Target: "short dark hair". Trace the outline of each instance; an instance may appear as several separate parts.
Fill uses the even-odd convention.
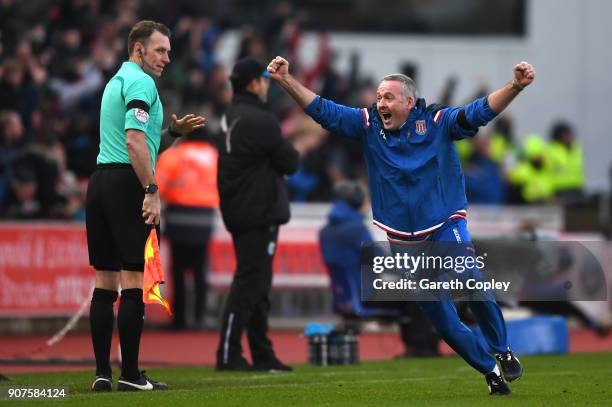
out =
[[[554,123],[550,136],[550,139],[556,141],[562,141],[564,135],[568,133],[573,135],[574,133],[572,126],[568,123],[564,121],[558,121]]]
[[[269,77],[266,67],[262,62],[257,59],[250,57],[246,57],[237,61],[233,68],[232,72],[229,78],[234,92],[244,92],[252,80],[257,79],[263,76]]]
[[[152,34],[156,31],[169,38],[171,37],[171,33],[170,29],[163,24],[149,20],[141,20],[134,25],[131,30],[128,37],[128,54],[131,56],[133,52],[136,41],[145,44]]]

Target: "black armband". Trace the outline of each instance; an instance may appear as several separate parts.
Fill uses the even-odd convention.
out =
[[[319,96],[319,99],[317,103],[316,111],[319,113],[322,111],[323,103],[322,104],[323,98]]]
[[[466,114],[464,109],[461,109],[458,113],[456,118],[457,122],[460,126],[461,127],[466,130],[470,130],[474,128],[471,126],[467,119]]]
[[[149,105],[145,102],[144,101],[135,99],[136,100],[132,100],[127,104],[126,109],[128,111],[134,108],[138,108],[148,113],[149,111]]]

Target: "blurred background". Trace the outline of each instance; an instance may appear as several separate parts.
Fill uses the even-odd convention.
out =
[[[72,356],[66,348],[39,345],[69,322],[75,333],[60,342],[66,344],[86,337],[86,309],[94,277],[88,265],[84,226],[84,199],[88,178],[95,168],[99,139],[99,107],[104,86],[127,57],[127,34],[134,23],[144,18],[162,22],[172,29],[171,63],[158,83],[167,125],[170,114],[198,113],[207,117],[206,128],[196,136],[214,146],[220,134],[220,119],[233,94],[227,78],[234,62],[242,56],[254,56],[266,62],[278,54],[289,59],[293,75],[322,96],[350,106],[370,106],[375,100],[376,85],[384,75],[400,71],[414,78],[426,102],[460,105],[484,95],[512,79],[512,68],[525,59],[537,70],[537,79],[500,117],[479,132],[475,139],[456,143],[466,176],[470,229],[475,239],[523,238],[562,241],[596,241],[606,277],[604,287],[610,289],[610,239],[612,231],[612,140],[608,98],[612,91],[612,48],[607,43],[612,36],[612,3],[604,0],[378,0],[226,1],[93,0],[0,0],[0,291],[0,334],[8,341],[3,361],[43,354],[66,358]],[[320,253],[319,231],[327,223],[336,184],[346,180],[367,183],[360,144],[331,135],[311,120],[275,85],[271,86],[269,104],[282,125],[284,136],[292,141],[302,156],[299,171],[287,179],[293,204],[291,223],[281,229],[273,290],[272,327],[293,338],[310,321],[339,322],[344,316],[336,310],[328,270]],[[185,275],[185,322],[177,326],[156,307],[147,309],[149,327],[191,332],[214,344],[219,315],[234,267],[231,240],[217,215],[209,244],[208,266]],[[612,349],[606,333],[611,320],[610,300],[570,302],[577,311],[564,316],[578,336],[568,349]],[[400,344],[393,334],[361,348],[379,357],[392,357]],[[168,280],[163,293],[173,300],[172,262],[165,239],[162,249]],[[506,311],[523,317],[536,311],[511,304]],[[203,275],[208,285],[200,289],[196,275]],[[385,239],[365,221],[375,239]]]

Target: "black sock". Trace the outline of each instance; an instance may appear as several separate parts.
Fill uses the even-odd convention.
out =
[[[133,288],[131,289],[122,290],[118,315],[118,326],[121,349],[122,361],[122,378],[129,380],[134,380],[140,377],[138,366],[139,345],[143,327],[144,317],[144,304],[142,298],[142,289]]]
[[[92,297],[90,308],[90,324],[92,341],[96,362],[96,375],[100,375],[111,376],[110,355],[114,321],[113,303],[117,300],[118,294],[116,291],[107,290],[99,288],[95,288]]]

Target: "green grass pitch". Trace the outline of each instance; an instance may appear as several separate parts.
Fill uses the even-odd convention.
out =
[[[551,356],[536,356],[520,358],[526,370],[523,378],[511,384],[513,394],[508,397],[489,397],[484,378],[458,358],[415,359],[396,361],[364,362],[355,366],[327,367],[297,366],[292,374],[251,373],[216,373],[210,368],[167,368],[148,371],[154,379],[168,382],[173,389],[163,392],[93,394],[89,389],[92,379],[92,372],[47,373],[14,375],[11,382],[0,382],[4,401],[7,386],[25,388],[67,387],[70,394],[67,399],[54,401],[54,405],[116,406],[123,405],[134,405],[154,407],[163,405],[184,406],[337,406],[406,406],[437,405],[462,406],[519,405],[523,406],[598,405],[612,406],[612,353]],[[30,404],[39,406],[48,403],[37,401],[17,402],[19,406]]]

